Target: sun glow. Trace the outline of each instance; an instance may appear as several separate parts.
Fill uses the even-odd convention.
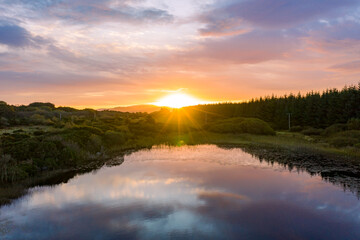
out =
[[[173,93],[175,94],[171,94],[164,97],[158,101],[154,103],[154,104],[158,106],[162,106],[174,108],[180,108],[188,106],[197,105],[202,103],[202,101],[186,94],[180,93]]]

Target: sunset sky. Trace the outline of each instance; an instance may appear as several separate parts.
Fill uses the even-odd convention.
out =
[[[266,95],[304,92],[355,84],[360,81],[360,0],[166,0],[0,0],[0,99],[11,104],[26,104],[36,101],[52,102],[59,106],[88,107],[100,108],[157,102],[161,98],[171,93],[187,94],[205,101],[238,101]]]

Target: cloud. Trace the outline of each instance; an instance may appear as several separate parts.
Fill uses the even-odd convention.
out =
[[[347,7],[359,5],[359,1],[355,0],[345,0],[341,1],[335,0],[304,0],[300,1],[286,0],[244,0],[246,1],[233,0],[224,5],[222,1],[220,6],[219,3],[214,5],[212,10],[204,14],[201,18],[208,20],[208,26],[221,26],[224,18],[231,22],[241,21],[244,24],[248,24],[265,28],[283,28],[289,27],[309,21],[330,14],[341,15],[346,8]],[[219,18],[210,16],[224,16]]]
[[[336,21],[330,22],[328,26],[323,26],[320,28],[314,28],[311,32],[312,38],[316,41],[328,43],[333,43],[333,48],[341,48],[345,47],[346,48],[350,47],[350,42],[353,42],[355,44],[359,44],[360,36],[360,22],[348,20],[349,21]],[[340,44],[344,42],[346,44]]]
[[[59,73],[50,73],[43,71],[20,72],[12,71],[0,71],[0,84],[4,87],[0,90],[3,94],[9,91],[15,90],[20,91],[26,89],[43,89],[49,88],[69,86],[69,87],[78,85],[82,86],[85,84],[91,85],[99,83],[99,78],[90,74],[85,74]],[[105,83],[105,79],[101,79]],[[19,88],[21,85],[21,90]]]
[[[341,21],[323,29],[323,34],[324,38],[331,39],[340,40],[351,39],[356,40],[360,40],[360,22],[352,21]]]
[[[329,68],[329,69],[336,70],[347,71],[356,72],[360,72],[360,60],[356,60],[358,61],[353,61],[345,63],[339,64],[334,65]]]
[[[237,35],[246,33],[250,31],[250,29],[243,26],[242,25],[242,20],[233,18],[227,18],[226,16],[218,15],[214,16],[212,16],[206,15],[202,16],[202,21],[207,23],[205,27],[200,29],[199,28],[199,33],[203,36],[226,36]]]
[[[246,229],[246,237],[252,239],[309,239],[311,235],[313,238],[336,239],[347,238],[352,239],[352,237],[357,235],[357,225],[346,221],[340,221],[334,222],[329,219],[339,219],[331,212],[322,212],[320,215],[317,211],[312,211],[300,204],[296,205],[285,201],[273,201],[243,202],[233,198],[226,198],[214,195],[210,196],[202,195],[198,197],[206,203],[204,205],[196,209],[201,215],[209,219],[215,219],[218,221],[226,222],[227,226],[226,231],[240,237],[243,233],[243,229]],[[226,237],[231,239],[231,235]]]
[[[70,50],[56,45],[50,44],[47,48],[47,56],[59,61],[64,64],[65,67],[69,67],[74,69],[78,69],[81,73],[85,70],[89,72],[109,72],[118,74],[118,78],[122,74],[136,73],[140,66],[146,63],[146,60],[140,56],[130,56],[125,53],[119,54],[114,54],[108,53],[102,54],[96,51],[96,55],[76,54]]]
[[[206,58],[224,62],[225,61],[241,64],[248,63],[252,64],[266,61],[274,59],[280,59],[285,57],[287,52],[291,51],[297,44],[297,40],[278,31],[271,31],[261,32],[255,31],[250,33],[234,36],[224,39],[208,39],[201,43],[199,49],[184,54],[190,59],[197,58]]]
[[[131,23],[154,22],[167,22],[172,20],[173,16],[166,11],[161,9],[150,7],[144,7],[134,6],[133,4],[141,1],[132,0],[123,1],[103,0],[105,1],[89,0],[39,0],[33,1],[16,0],[12,1],[6,1],[7,4],[14,7],[16,6],[20,6],[33,13],[36,16],[42,19],[47,18],[53,18],[65,20],[74,23],[89,24],[93,24],[105,22],[126,22]]]
[[[174,208],[170,206],[129,204],[124,206],[107,207],[102,205],[92,204],[83,205],[79,206],[74,204],[69,204],[63,209],[59,208],[39,209],[37,214],[31,214],[27,217],[31,221],[14,221],[15,228],[22,228],[22,231],[15,231],[13,229],[7,233],[10,239],[23,239],[27,238],[36,239],[91,239],[95,236],[99,236],[103,239],[142,239],[141,234],[148,233],[146,227],[140,224],[150,219],[154,221],[162,221],[166,222],[168,216],[174,212]],[[38,231],[34,232],[35,227]],[[48,231],[51,227],[51,232]]]
[[[314,24],[310,30],[308,31],[308,35],[305,39],[309,46],[313,47],[313,49],[324,53],[331,54],[337,53],[341,55],[347,54],[347,59],[354,59],[354,54],[359,56],[360,52],[359,50],[360,42],[360,22],[352,20],[345,20],[342,19],[338,20],[327,21],[321,24]]]
[[[39,36],[34,36],[24,28],[10,22],[4,21],[0,21],[0,44],[2,44],[6,45],[10,47],[28,47],[30,46],[35,47],[47,42],[48,41]]]

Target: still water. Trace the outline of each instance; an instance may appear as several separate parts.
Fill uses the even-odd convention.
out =
[[[213,145],[177,147],[156,147],[150,150],[142,150],[126,156],[123,164],[111,167],[104,167],[94,172],[77,176],[66,183],[50,187],[34,187],[27,195],[0,209],[0,239],[228,239],[360,239],[360,202],[355,195],[324,181],[318,176],[311,176],[304,172],[290,171],[279,165],[262,162],[239,149],[223,149]]]

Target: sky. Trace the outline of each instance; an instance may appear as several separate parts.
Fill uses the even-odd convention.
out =
[[[11,104],[26,104],[37,101],[53,102],[58,106],[88,107],[99,108],[152,103],[169,94],[184,93],[205,101],[240,101],[273,94],[278,95],[324,89],[356,84],[360,81],[360,0],[155,0],[0,0],[0,99]]]

